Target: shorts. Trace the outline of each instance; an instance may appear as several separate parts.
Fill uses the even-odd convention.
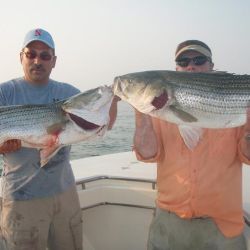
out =
[[[75,186],[66,191],[55,196],[38,199],[19,201],[2,200],[0,220],[2,239],[2,245],[9,250],[44,250],[47,248],[50,250],[82,250],[82,215],[79,200]]]
[[[235,237],[229,238],[225,237],[220,231],[213,220],[208,217],[204,217],[189,219],[183,219],[179,217],[174,213],[157,208],[156,215],[151,224],[149,232],[148,243],[148,250],[246,250],[246,243],[243,234]]]

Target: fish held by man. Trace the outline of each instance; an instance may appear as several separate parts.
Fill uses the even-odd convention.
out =
[[[109,122],[109,112],[113,98],[113,94],[111,88],[106,86],[100,86],[100,87],[83,92],[64,100],[49,104],[43,105],[28,105],[8,106],[0,107],[0,145],[4,143],[5,141],[13,139],[18,139],[22,141],[22,147],[28,147],[40,149],[41,166],[44,166],[58,151],[61,147],[82,141],[91,140],[104,135],[107,129]]]
[[[180,133],[188,148],[193,149],[202,137],[202,128],[227,128],[240,126],[246,123],[246,111],[249,106],[250,96],[250,75],[240,75],[216,71],[205,73],[168,71],[160,70],[158,71],[147,71],[128,74],[116,77],[112,86],[114,94],[126,101],[139,111],[146,114],[174,123],[178,124]]]

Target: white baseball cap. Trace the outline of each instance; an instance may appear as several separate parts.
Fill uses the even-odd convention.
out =
[[[30,43],[34,41],[40,41],[44,43],[48,46],[53,49],[55,49],[55,45],[52,37],[49,32],[46,31],[42,29],[38,28],[31,30],[26,34],[23,44],[22,48],[24,48]]]

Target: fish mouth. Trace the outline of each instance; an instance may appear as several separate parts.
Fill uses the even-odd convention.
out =
[[[85,130],[95,130],[100,128],[102,127],[104,127],[90,122],[86,120],[71,113],[68,113],[68,116],[69,114],[71,120],[76,123],[79,127]]]
[[[164,107],[168,100],[168,95],[166,91],[163,91],[163,93],[157,97],[154,97],[153,101],[150,103],[156,108],[154,109],[158,110]]]

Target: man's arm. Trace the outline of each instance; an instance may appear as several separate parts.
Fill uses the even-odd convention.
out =
[[[113,96],[115,97],[113,98],[109,113],[110,119],[108,127],[108,130],[111,130],[115,122],[117,115],[117,105],[118,101],[122,100],[117,96]]]
[[[135,115],[136,125],[134,137],[134,148],[139,155],[146,159],[154,157],[157,153],[157,140],[156,135],[154,131],[152,121],[150,116],[143,114],[136,110],[135,111]]]
[[[247,120],[244,130],[243,137],[241,141],[241,151],[244,156],[249,160],[250,160],[250,108],[248,108],[247,111]]]
[[[5,142],[4,142],[2,146],[0,146],[0,154],[10,153],[18,150],[21,148],[21,140],[20,140],[12,139],[14,140],[9,140]]]

